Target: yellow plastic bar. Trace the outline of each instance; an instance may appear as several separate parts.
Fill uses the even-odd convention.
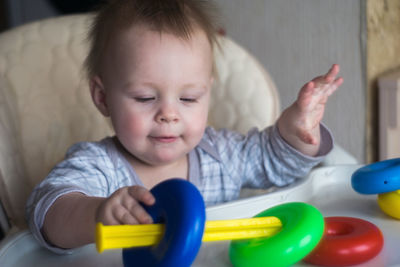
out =
[[[156,245],[161,239],[164,232],[164,224],[121,225],[105,226],[98,222],[96,229],[96,248],[100,253],[106,249],[124,248]],[[206,221],[205,228],[202,241],[206,242],[215,241],[232,240],[256,238],[272,236],[280,230],[282,225],[279,219],[275,217],[259,217],[257,218],[228,220],[212,221]]]

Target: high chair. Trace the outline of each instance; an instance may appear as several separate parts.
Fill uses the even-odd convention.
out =
[[[42,180],[54,165],[62,159],[68,147],[77,141],[98,140],[113,133],[110,123],[96,109],[92,102],[82,66],[87,50],[86,36],[92,15],[72,15],[43,20],[18,27],[0,34],[0,199],[11,226],[6,232],[12,232],[26,228],[24,213],[25,203],[33,187]],[[244,133],[252,127],[263,128],[274,123],[279,116],[280,106],[278,90],[268,72],[244,49],[227,37],[219,36],[221,49],[215,49],[215,60],[218,76],[212,90],[209,124],[217,128],[230,128]],[[326,159],[325,164],[356,163],[356,159],[338,146]]]

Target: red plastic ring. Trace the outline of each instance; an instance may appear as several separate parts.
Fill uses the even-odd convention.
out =
[[[384,242],[382,233],[377,226],[367,221],[358,218],[346,217],[327,217],[325,220],[325,231],[321,240],[315,249],[305,258],[303,260],[308,263],[324,266],[346,266],[358,264],[369,260],[376,256],[381,250]]]

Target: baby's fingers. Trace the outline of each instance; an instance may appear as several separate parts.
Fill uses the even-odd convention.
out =
[[[147,213],[143,207],[138,201],[131,197],[125,197],[125,198],[121,200],[121,204],[120,208],[117,208],[113,210],[113,216],[118,220],[119,224],[148,224],[153,222],[151,216]]]
[[[333,64],[329,71],[323,76],[327,84],[328,83],[332,83],[330,82],[334,81],[340,70],[340,68],[338,64]]]
[[[153,195],[145,188],[140,186],[131,186],[133,187],[129,187],[128,191],[129,195],[138,201],[141,202],[146,205],[150,206],[154,204],[155,203],[155,199]]]
[[[333,83],[333,86],[337,87],[336,88],[340,86],[343,82],[343,78],[341,77],[339,77],[335,79]]]
[[[343,78],[341,77],[337,78],[336,78],[332,84],[328,87],[325,93],[328,97],[329,96],[334,92],[336,91],[339,86],[343,83]]]
[[[121,224],[144,224],[153,223],[153,219],[151,217],[146,211],[141,204],[136,201],[132,201],[131,203],[124,203],[125,209],[118,214],[116,214],[116,217],[119,218]]]
[[[123,208],[125,209],[120,208],[122,209],[118,209],[114,210],[113,215],[113,216],[117,222],[116,224],[140,224],[140,222],[130,211],[130,210]]]
[[[317,77],[312,80],[316,85],[316,87],[320,87],[327,84],[330,84],[335,81],[336,77],[338,74],[340,70],[340,68],[338,64],[333,64],[329,71],[324,75],[320,76]]]
[[[146,212],[142,205],[142,204],[150,206],[154,204],[155,202],[154,196],[146,189],[142,187],[137,186],[133,186],[128,188],[129,197],[123,199],[122,204],[125,208],[127,210],[127,214],[123,214],[123,223],[135,224],[139,223],[142,224],[146,224],[153,223],[151,216]]]

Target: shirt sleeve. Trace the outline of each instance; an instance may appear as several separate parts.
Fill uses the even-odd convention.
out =
[[[216,151],[225,170],[229,173],[229,177],[240,187],[259,188],[267,188],[273,186],[284,186],[294,182],[295,180],[303,177],[309,172],[311,168],[321,162],[324,158],[333,148],[333,139],[331,134],[327,128],[321,124],[321,143],[319,151],[315,157],[305,155],[288,144],[280,135],[276,125],[267,128],[261,131],[255,128],[251,129],[246,135],[242,135],[236,132],[225,130],[217,131],[211,128],[207,129],[207,137]]]
[[[65,194],[73,192],[80,192],[87,195],[93,196],[104,197],[112,193],[117,186],[112,184],[115,173],[113,170],[114,166],[109,159],[105,150],[100,144],[86,142],[79,143],[71,147],[67,153],[65,160],[55,166],[46,178],[38,185],[34,189],[28,200],[26,209],[28,225],[33,235],[39,242],[42,245],[56,253],[67,253],[71,251],[55,247],[48,243],[44,238],[41,231],[46,213],[56,199]]]

